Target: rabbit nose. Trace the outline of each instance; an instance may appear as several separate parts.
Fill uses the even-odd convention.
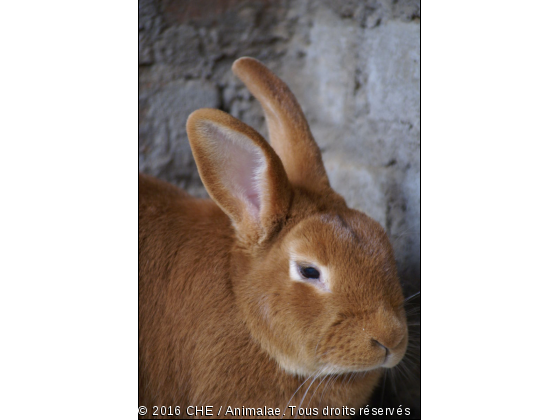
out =
[[[389,349],[382,344],[378,341],[377,340],[372,338],[371,341],[373,347],[378,346],[385,350],[385,359],[388,357],[389,353]]]

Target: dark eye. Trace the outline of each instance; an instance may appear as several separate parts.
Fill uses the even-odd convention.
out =
[[[320,275],[319,271],[313,267],[299,267],[299,270],[301,274],[304,278],[311,279],[319,279]]]

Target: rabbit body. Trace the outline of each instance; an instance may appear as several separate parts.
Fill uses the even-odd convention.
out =
[[[188,406],[214,406],[213,415],[226,416],[226,407],[278,408],[285,418],[297,415],[288,406],[317,409],[312,417],[322,417],[324,407],[356,408],[365,405],[384,370],[399,363],[407,347],[407,333],[402,296],[391,247],[381,226],[362,213],[348,208],[343,198],[330,188],[318,150],[297,102],[286,86],[258,61],[244,57],[233,68],[264,107],[271,136],[271,147],[259,134],[231,116],[216,110],[198,110],[189,117],[187,130],[199,172],[212,200],[195,199],[176,187],[146,175],[139,175],[139,404],[146,406],[179,406],[183,417]]]
[[[179,189],[149,176],[141,175],[139,179],[139,198],[140,344],[140,379],[139,402],[147,407],[176,405],[185,408],[189,405],[204,405],[242,407],[277,407],[283,411],[294,393],[307,377],[286,373],[253,338],[245,325],[232,293],[231,260],[234,256],[234,233],[228,218],[211,200],[194,199]],[[315,407],[322,395],[320,407],[358,407],[365,404],[372,391],[379,372],[372,371],[350,382],[347,375],[332,379],[327,391],[322,396],[323,387],[316,391],[320,378],[310,387],[302,407],[305,407],[311,395],[315,393],[311,407]],[[298,406],[311,380],[309,380],[291,400],[290,405]],[[285,417],[291,417],[289,407]],[[211,257],[211,263],[206,259],[202,255]]]

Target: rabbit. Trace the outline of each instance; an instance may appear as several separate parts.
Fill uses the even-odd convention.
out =
[[[232,417],[232,409],[262,408],[244,415],[267,417],[349,417],[366,404],[386,369],[396,366],[406,353],[408,334],[403,295],[391,245],[381,225],[361,212],[348,208],[343,197],[331,189],[320,152],[297,100],[283,81],[257,60],[245,56],[235,61],[232,69],[263,107],[270,136],[270,144],[252,128],[226,113],[215,109],[200,109],[189,115],[186,127],[192,151],[201,179],[211,199],[196,199],[171,184],[139,173],[139,404],[148,407],[148,418],[153,406],[180,407],[180,416],[199,415],[192,407],[211,406],[213,417]]]

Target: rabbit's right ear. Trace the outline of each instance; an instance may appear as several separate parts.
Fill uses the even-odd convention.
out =
[[[268,237],[287,214],[292,199],[292,189],[280,159],[269,144],[253,129],[225,112],[213,109],[200,109],[190,115],[187,122],[187,131],[193,154],[202,180],[210,196],[231,219],[238,235],[251,242],[260,242]]]

